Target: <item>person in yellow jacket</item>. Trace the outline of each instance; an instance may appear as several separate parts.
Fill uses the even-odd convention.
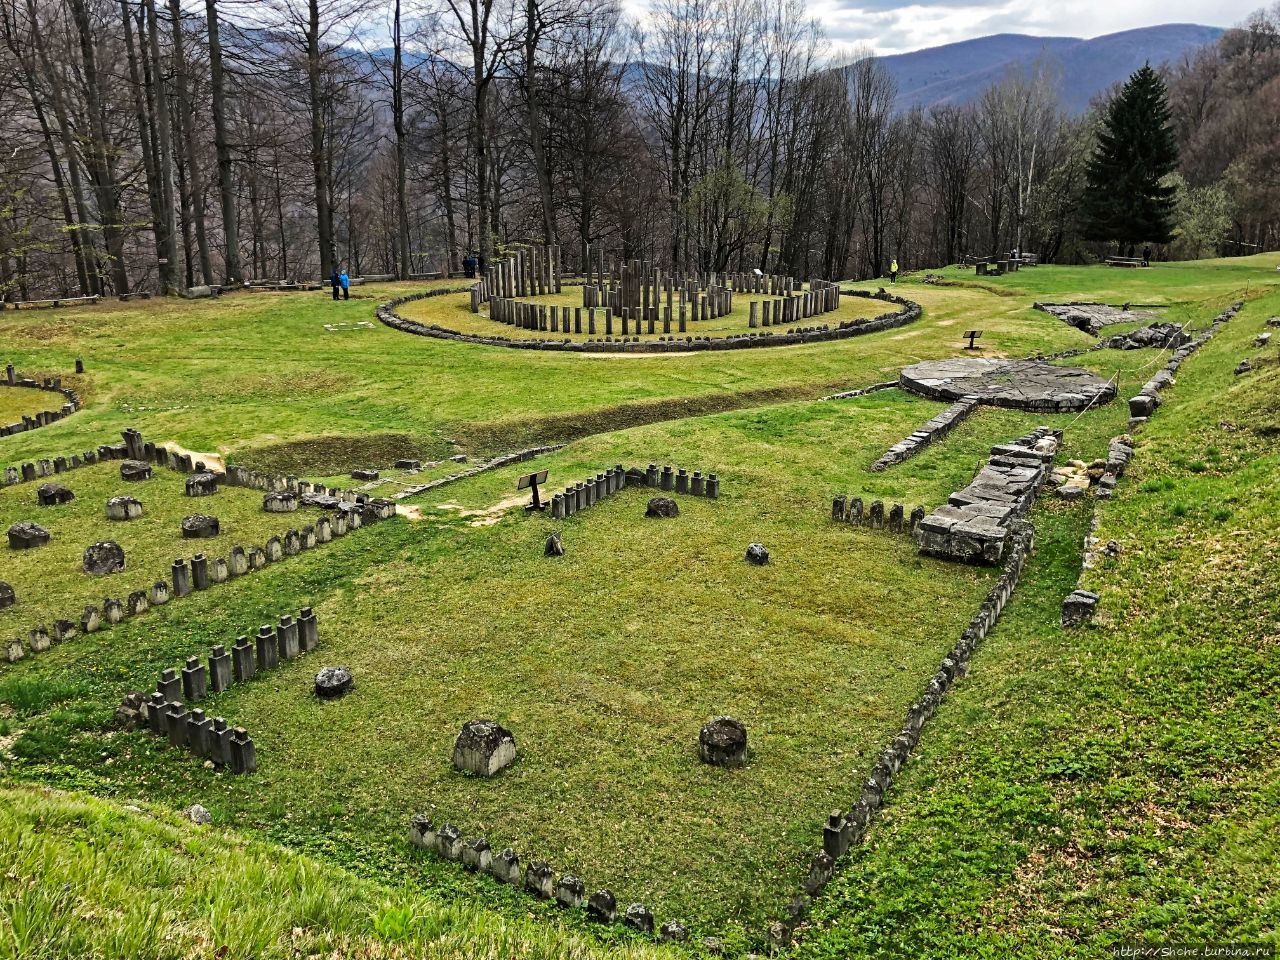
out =
[[[896,278],[899,271],[899,267],[897,259],[893,258],[890,265],[890,278],[891,282],[896,282]]]

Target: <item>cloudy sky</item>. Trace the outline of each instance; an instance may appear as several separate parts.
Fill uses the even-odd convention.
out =
[[[1017,33],[1046,36],[1092,37],[1161,23],[1189,23],[1225,27],[1235,25],[1253,11],[1267,5],[1266,0],[988,0],[933,0],[905,5],[894,0],[809,0],[809,11],[822,22],[836,49],[850,49],[860,44],[870,46],[877,54],[888,55],[998,33]],[[637,12],[644,7],[643,0],[627,0],[626,7]]]

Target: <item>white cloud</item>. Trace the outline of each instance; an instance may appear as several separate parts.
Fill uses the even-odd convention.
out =
[[[903,6],[891,5],[894,0],[810,0],[809,13],[823,24],[836,52],[851,51],[862,44],[885,56],[1000,33],[1088,38],[1157,24],[1188,23],[1224,27],[1236,25],[1265,4],[1262,0],[1087,0],[1078,3],[1056,0],[996,0],[990,3],[924,2]],[[647,0],[624,0],[625,9],[642,19]]]

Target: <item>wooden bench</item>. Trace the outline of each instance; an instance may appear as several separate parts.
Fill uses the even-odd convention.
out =
[[[1107,265],[1116,267],[1133,268],[1141,268],[1148,265],[1142,258],[1118,257],[1107,257],[1105,261]]]

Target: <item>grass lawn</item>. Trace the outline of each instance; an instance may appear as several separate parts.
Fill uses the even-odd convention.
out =
[[[1096,945],[1148,935],[1249,939],[1275,932],[1275,782],[1276,436],[1275,359],[1241,379],[1230,373],[1280,302],[1272,257],[1135,271],[1044,267],[982,282],[951,269],[944,284],[898,283],[927,312],[911,327],[833,344],[683,357],[600,359],[464,346],[377,329],[326,334],[324,321],[368,319],[374,300],[332,304],[326,294],[241,294],[213,302],[107,305],[0,323],[23,368],[55,370],[85,355],[88,410],[36,434],[0,439],[0,461],[18,462],[114,439],[125,426],[254,465],[338,478],[351,468],[568,441],[561,451],[412,497],[419,519],[401,518],[15,665],[0,677],[0,732],[7,778],[170,809],[202,802],[223,830],[285,844],[328,885],[315,860],[352,873],[353,907],[298,922],[296,898],[255,923],[261,955],[288,955],[290,928],[383,950],[406,902],[424,917],[450,916],[451,956],[474,955],[567,956],[581,947],[559,925],[622,945],[632,939],[410,849],[403,838],[410,814],[423,811],[571,873],[725,941],[729,953],[760,948],[762,928],[796,891],[828,810],[851,805],[861,780],[992,581],[992,572],[919,558],[909,538],[831,524],[830,499],[836,492],[931,508],[970,480],[992,446],[1044,423],[1066,430],[1063,458],[1096,459],[1128,425],[1125,402],[1164,362],[1160,351],[1091,351],[1069,361],[1118,379],[1119,400],[1081,415],[1046,417],[985,408],[921,454],[880,474],[864,468],[944,406],[891,390],[825,403],[820,395],[893,378],[904,363],[959,354],[963,329],[984,329],[985,356],[1019,356],[1091,345],[1093,339],[1031,306],[1035,299],[1164,303],[1167,317],[1200,329],[1232,299],[1256,300],[1180,372],[1102,522],[1122,550],[1085,580],[1104,595],[1097,625],[1067,634],[1057,625],[1061,599],[1074,587],[1093,506],[1043,498],[1034,512],[1039,548],[1007,613],[931,725],[870,834],[817,903],[795,951],[803,956],[1097,955]],[[320,650],[203,705],[254,733],[261,770],[249,778],[216,773],[140,734],[114,731],[111,711],[128,689],[150,689],[160,669],[305,604],[320,613]],[[720,500],[681,497],[676,520],[644,519],[645,491],[628,490],[562,523],[511,508],[518,474],[546,467],[551,491],[611,466],[652,462],[719,473]],[[453,774],[448,751],[462,722],[485,715],[512,728],[522,751],[514,766],[488,782]],[[33,484],[0,492],[0,511],[65,512],[91,543],[115,472],[110,464],[63,477],[80,499],[68,507],[36,509]],[[747,722],[754,756],[746,769],[722,772],[696,761],[697,727],[720,712]],[[303,523],[260,513],[260,495],[234,490],[187,502],[175,475],[141,484],[174,483],[154,519],[177,540],[177,518],[242,492],[250,500],[224,523]],[[359,688],[345,700],[320,704],[309,693],[316,668],[349,665]],[[139,827],[66,802],[100,830],[137,840]],[[445,462],[412,478],[390,470],[378,493],[466,468]],[[479,916],[514,925],[509,952],[494,951]],[[752,540],[770,547],[772,565],[753,569],[741,557]],[[221,863],[229,903],[254,880]],[[64,883],[51,867],[29,867],[37,890]],[[541,556],[550,530],[564,534],[565,558]],[[190,924],[185,893],[164,922]],[[408,286],[360,288],[378,300]],[[169,543],[155,562],[194,552]]]
[[[471,312],[469,293],[425,299],[404,304],[396,310],[402,317],[424,323],[431,323],[459,333],[515,339],[546,339],[551,333],[524,329],[490,320],[487,305],[477,314]],[[873,317],[899,309],[896,305],[879,300],[845,296],[837,310],[792,323],[771,325],[768,329],[783,332],[802,327],[837,325],[843,321]],[[749,305],[751,300],[778,299],[759,295],[734,294],[734,309],[718,318],[688,323],[686,336],[720,337],[749,333]],[[565,287],[562,293],[522,298],[521,302],[573,308],[582,306],[581,287]],[[663,323],[660,311],[653,336],[648,334],[647,321],[642,324],[643,330],[637,331],[633,322],[628,325],[629,335],[640,335],[642,340],[663,336]],[[596,308],[596,338],[605,336],[603,308]],[[672,335],[678,334],[679,300],[673,304]],[[565,339],[586,340],[592,339],[585,331],[582,335],[569,334]],[[621,337],[621,320],[614,319],[613,335]],[[583,330],[589,329],[589,311],[583,310]]]
[[[20,421],[24,415],[29,416],[49,410],[60,410],[66,400],[60,393],[29,388],[0,386],[0,425],[7,425]]]

